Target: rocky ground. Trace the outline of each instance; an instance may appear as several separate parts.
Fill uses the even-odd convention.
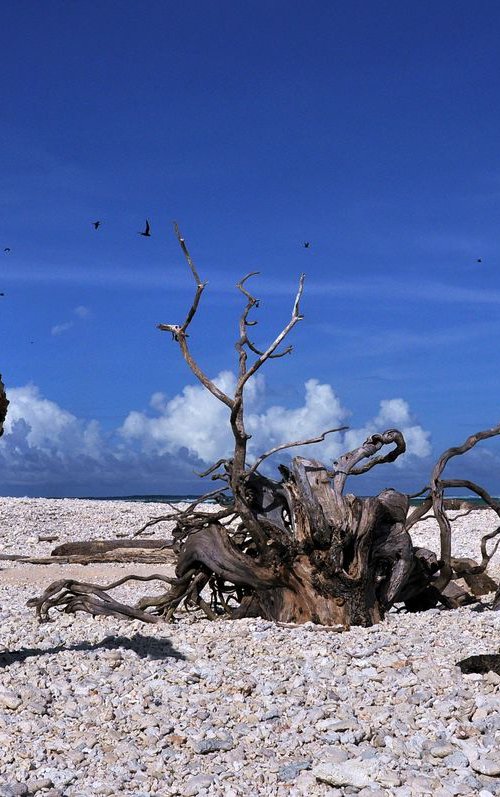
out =
[[[41,797],[90,797],[94,795],[220,795],[226,797],[245,795],[355,795],[377,797],[500,795],[500,676],[494,673],[464,675],[455,663],[471,655],[500,652],[500,613],[464,608],[452,612],[435,610],[420,614],[390,613],[381,625],[340,634],[310,624],[290,630],[259,619],[212,623],[189,616],[174,625],[147,626],[138,622],[86,616],[59,616],[54,624],[39,625],[25,602],[53,579],[71,575],[102,583],[139,568],[135,566],[41,566],[4,563],[0,576],[0,797],[35,793]],[[35,499],[0,499],[0,545],[2,552],[46,555],[55,544],[77,539],[106,538],[132,533],[152,515],[165,513],[165,505],[112,502]],[[480,535],[495,526],[495,514],[483,509],[458,520],[454,526],[454,555],[478,556]],[[414,542],[438,549],[435,522],[427,520],[415,529]],[[122,588],[122,596],[133,602],[140,587]],[[38,542],[38,536],[58,536],[57,542]],[[156,536],[168,536],[167,524],[157,527]],[[500,576],[498,553],[490,573]]]

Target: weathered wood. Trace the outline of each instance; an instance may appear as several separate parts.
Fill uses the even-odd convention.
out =
[[[407,450],[403,433],[393,428],[370,435],[362,444],[339,457],[330,470],[316,460],[295,457],[290,466],[280,468],[282,480],[277,482],[258,472],[261,465],[275,452],[324,439],[331,429],[312,438],[274,445],[249,464],[247,444],[250,436],[245,424],[244,396],[247,383],[267,361],[288,354],[292,347],[280,345],[302,318],[300,308],[305,276],[301,275],[289,321],[266,347],[257,348],[248,332],[257,322],[249,315],[259,307],[259,300],[247,288],[250,272],[236,286],[246,301],[238,323],[236,380],[233,396],[226,393],[210,379],[192,355],[187,331],[195,316],[206,285],[201,279],[177,224],[174,230],[196,288],[183,322],[160,324],[158,329],[170,332],[189,368],[204,388],[227,407],[234,446],[231,457],[220,459],[204,472],[222,483],[229,494],[225,508],[215,515],[202,510],[197,500],[186,509],[148,522],[139,532],[161,520],[176,520],[172,534],[179,557],[175,577],[165,595],[141,598],[136,608],[147,616],[171,620],[180,608],[199,608],[208,618],[261,616],[282,623],[302,623],[309,621],[334,628],[377,623],[394,603],[415,612],[440,603],[449,608],[477,599],[455,582],[452,555],[452,523],[445,497],[446,490],[456,487],[473,491],[500,515],[500,504],[473,482],[442,479],[448,460],[471,449],[478,441],[500,434],[500,425],[467,438],[463,445],[446,450],[433,469],[429,486],[420,491],[424,503],[408,517],[408,496],[387,488],[377,496],[360,498],[344,493],[347,479],[398,459]],[[136,617],[129,609],[107,599],[105,592],[110,588],[65,581],[32,602],[43,620],[52,608]],[[439,525],[441,549],[439,555],[414,546],[409,531],[431,508]],[[473,591],[482,588],[479,581],[497,547],[487,550],[487,543],[500,533],[500,526],[481,539],[481,564],[458,564],[463,579],[471,579]],[[101,545],[99,556],[117,556],[127,548],[104,551]],[[141,553],[141,558],[161,555],[154,547]],[[500,604],[498,591],[492,606]]]
[[[54,548],[51,552],[51,556],[64,556],[79,555],[86,556],[103,553],[117,549],[167,549],[172,548],[174,542],[170,539],[138,540],[134,539],[120,539],[118,540],[103,540],[81,541],[66,543],[60,545]]]
[[[0,561],[7,561],[42,565],[65,564],[113,563],[172,564],[175,560],[175,555],[172,550],[146,550],[134,548],[118,549],[101,553],[96,552],[87,555],[49,556],[43,557],[9,554],[0,554]]]
[[[500,654],[481,654],[468,657],[456,663],[462,672],[468,674],[473,673],[484,674],[490,671],[494,672],[498,675],[500,675]]]
[[[474,596],[479,597],[496,591],[499,585],[486,572],[474,572],[480,570],[480,564],[475,560],[468,558],[457,558],[451,557],[451,565],[456,576],[462,577],[467,584]]]
[[[7,413],[9,402],[7,398],[5,387],[0,373],[0,438],[4,432],[4,425]]]

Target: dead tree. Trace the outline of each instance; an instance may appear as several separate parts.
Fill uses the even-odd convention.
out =
[[[7,413],[7,409],[9,404],[6,393],[4,385],[0,373],[0,438],[3,434],[4,430],[4,425]]]
[[[439,458],[427,487],[421,493],[424,502],[408,516],[409,496],[388,488],[375,497],[359,498],[344,492],[347,479],[394,460],[405,452],[406,444],[402,433],[394,428],[370,436],[362,445],[338,458],[331,470],[315,460],[296,456],[288,467],[280,466],[281,479],[275,481],[261,472],[262,463],[277,452],[322,441],[326,435],[343,429],[330,429],[313,438],[277,445],[248,463],[248,434],[245,427],[244,400],[246,384],[266,362],[290,353],[292,346],[280,346],[301,318],[300,305],[305,277],[301,276],[289,321],[266,349],[258,349],[248,332],[257,322],[249,316],[259,303],[246,286],[255,272],[246,275],[236,286],[245,299],[237,340],[238,370],[234,395],[225,394],[204,372],[190,351],[188,332],[206,285],[200,278],[176,224],[176,235],[196,286],[191,305],[182,324],[158,324],[160,330],[171,333],[192,373],[211,394],[226,406],[234,442],[232,457],[220,460],[202,474],[223,482],[223,487],[200,498],[183,511],[176,511],[149,522],[142,530],[165,519],[175,518],[174,540],[178,557],[174,579],[152,575],[149,579],[160,578],[171,586],[164,595],[142,598],[133,609],[115,601],[108,593],[117,584],[98,586],[70,580],[55,582],[38,598],[30,600],[41,620],[47,620],[52,607],[67,612],[81,611],[138,618],[148,622],[172,619],[179,608],[199,608],[208,618],[258,616],[285,623],[311,622],[339,628],[377,623],[394,603],[415,611],[441,603],[450,608],[476,598],[455,585],[454,578],[468,576],[473,591],[481,592],[480,580],[499,542],[488,552],[487,543],[500,532],[500,526],[483,537],[481,544],[482,562],[452,558],[451,523],[444,501],[445,491],[454,487],[466,488],[482,498],[500,516],[500,504],[471,481],[442,479],[448,459],[468,451],[480,440],[500,434],[500,426],[469,437],[462,446],[448,450]],[[414,546],[409,530],[431,509],[439,522],[441,541],[439,554]],[[206,513],[199,505],[208,495],[224,500],[220,512]]]

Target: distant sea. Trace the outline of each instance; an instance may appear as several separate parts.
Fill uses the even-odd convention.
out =
[[[81,497],[82,500],[120,501],[136,502],[149,503],[153,502],[158,503],[168,503],[191,502],[200,497],[199,495],[191,495],[187,494],[173,495],[168,494],[164,495],[139,495],[117,496],[89,496]],[[205,503],[214,503],[213,499],[208,499]]]
[[[189,494],[172,495],[170,494],[161,495],[139,495],[117,496],[89,496],[81,497],[81,500],[121,501],[127,501],[148,503],[152,502],[159,503],[168,503],[191,502],[200,497],[199,495]],[[466,502],[470,505],[476,506],[480,508],[488,505],[479,497],[461,496],[450,496],[446,501],[461,502]],[[410,504],[414,506],[418,506],[423,502],[422,498],[411,499]],[[205,503],[215,503],[214,499],[207,499]],[[500,498],[495,499],[500,501]]]

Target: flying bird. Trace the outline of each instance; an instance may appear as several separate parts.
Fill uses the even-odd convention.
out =
[[[479,258],[475,261],[478,263],[482,263],[482,259],[480,258]]]
[[[0,292],[0,296],[3,297],[5,296],[5,293],[4,292]]]
[[[307,242],[303,242],[305,243],[303,244],[304,248],[310,248],[310,243],[309,241],[305,241]]]
[[[146,237],[150,237],[151,236],[150,229],[150,225],[149,220],[146,219],[146,223],[145,230],[139,233],[141,235]]]
[[[6,252],[7,254],[11,252],[11,249],[9,247],[5,247],[4,250],[5,254]]]
[[[101,224],[101,220],[100,222],[99,220],[92,223],[94,227],[95,230],[97,230]]]

